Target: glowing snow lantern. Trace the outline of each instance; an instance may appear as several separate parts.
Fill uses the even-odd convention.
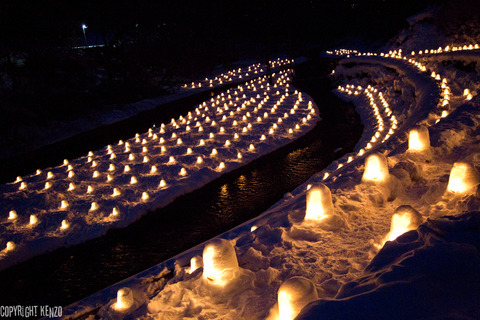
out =
[[[159,188],[160,187],[162,188],[166,186],[166,183],[164,179],[162,179],[159,184]]]
[[[255,148],[253,144],[250,144],[249,146],[249,150],[253,151]]]
[[[12,241],[8,241],[6,245],[5,251],[6,249],[7,253],[9,251],[11,251],[15,249],[15,243]]]
[[[201,257],[197,256],[191,258],[190,263],[190,268],[188,271],[190,274],[197,270],[199,268],[203,266],[203,262]]]
[[[15,220],[17,218],[17,214],[15,210],[13,210],[9,211],[8,221],[9,220]]]
[[[62,220],[60,228],[63,230],[64,230],[68,229],[70,225],[68,221],[66,220]]]
[[[131,289],[127,287],[125,287],[117,291],[117,298],[116,303],[113,304],[113,308],[118,311],[124,311],[130,309],[134,304],[134,302],[133,293]]]
[[[99,171],[94,171],[93,176],[93,178],[95,178],[99,177],[99,173],[100,175]]]
[[[296,276],[285,281],[280,287],[278,293],[279,320],[292,320],[299,314],[303,307],[312,301],[317,300],[318,298],[316,289],[314,285],[310,280],[303,277]]]
[[[130,180],[130,184],[136,184],[138,182],[135,176],[132,176]]]
[[[186,169],[182,167],[179,173],[179,175],[184,176],[187,174]]]
[[[129,155],[128,160],[133,161],[135,158],[134,154],[132,153],[130,154]]]
[[[321,220],[325,218],[334,214],[334,211],[330,189],[326,186],[321,183],[310,188],[307,193],[306,200],[306,211],[305,220]]]
[[[118,188],[114,188],[112,194],[113,197],[119,196],[120,194],[120,192]]]
[[[54,176],[52,172],[50,170],[47,174],[47,179],[52,179]]]
[[[90,185],[88,185],[87,189],[87,193],[92,193],[94,190],[92,186]]]
[[[213,150],[212,148],[211,155],[212,156],[214,156],[218,154],[217,150],[214,148]]]
[[[45,185],[44,189],[46,190],[50,188],[51,187],[51,183],[50,182],[46,182]]]
[[[98,204],[96,202],[92,202],[89,211],[94,211],[98,209]]]
[[[145,201],[149,199],[149,196],[147,192],[143,192],[142,195],[142,200]]]
[[[23,190],[26,189],[27,186],[25,182],[21,182],[20,187],[19,185],[19,190]]]
[[[448,191],[455,193],[465,193],[480,183],[480,176],[478,172],[475,167],[468,163],[460,162],[455,162],[451,170],[447,188]]]
[[[171,157],[170,155],[168,163],[172,164],[175,163],[175,159],[172,155]]]
[[[111,215],[114,216],[118,216],[119,212],[118,208],[114,207],[112,210],[112,211]]]
[[[235,274],[239,268],[235,250],[230,241],[223,239],[215,239],[206,245],[203,251],[203,277],[216,285],[224,286],[231,280],[235,279]]]
[[[33,215],[30,215],[29,224],[32,226],[38,223],[38,219],[35,215],[31,214]]]
[[[386,236],[382,245],[387,241],[393,241],[399,236],[408,231],[412,230],[417,229],[420,224],[423,223],[423,219],[420,213],[409,205],[405,205],[398,207],[392,217],[390,229],[389,233]]]
[[[239,151],[237,154],[237,158],[240,159],[242,158],[242,155]]]
[[[67,191],[72,191],[76,188],[75,187],[74,183],[69,183],[69,187],[68,187]]]
[[[226,163],[222,162],[220,163],[218,168],[220,169],[218,170],[223,170],[225,168],[225,164]]]
[[[381,182],[386,180],[389,176],[389,172],[388,168],[387,159],[381,154],[377,153],[373,153],[366,158],[365,163],[365,170],[361,181],[366,181]]]
[[[409,150],[420,151],[424,151],[429,149],[430,148],[430,144],[429,133],[428,128],[424,126],[419,126],[410,130],[408,138],[408,148]]]
[[[152,166],[150,172],[152,174],[156,173],[157,171],[157,167],[156,166]]]
[[[193,154],[191,153],[193,152],[191,148],[187,148],[187,152],[185,153],[189,154]]]
[[[64,209],[68,208],[69,205],[67,201],[66,200],[62,200],[61,202],[60,209]]]
[[[203,163],[203,160],[201,156],[198,156],[197,159],[196,163],[199,164]]]

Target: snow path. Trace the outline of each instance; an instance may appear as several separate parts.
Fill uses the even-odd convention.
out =
[[[152,129],[127,141],[98,150],[78,159],[64,160],[64,164],[23,177],[18,177],[16,182],[0,186],[3,196],[0,202],[6,212],[0,224],[0,242],[5,248],[8,242],[15,245],[15,250],[3,250],[0,254],[0,270],[40,254],[61,247],[79,243],[105,234],[109,229],[123,227],[138,219],[147,212],[166,205],[181,195],[199,188],[223,174],[246,164],[289,143],[312,129],[319,119],[318,110],[307,95],[298,92],[290,87],[287,72],[282,71],[274,75],[274,85],[270,86],[266,77],[251,81],[247,84],[225,92],[203,103],[192,112],[156,129]]]

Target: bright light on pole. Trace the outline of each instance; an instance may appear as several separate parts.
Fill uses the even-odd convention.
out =
[[[83,36],[84,34],[85,45],[88,46],[87,40],[86,36],[85,29],[89,27],[84,24],[82,26]]]

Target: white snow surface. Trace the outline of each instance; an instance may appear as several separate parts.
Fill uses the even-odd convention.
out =
[[[125,141],[97,150],[77,159],[64,160],[63,164],[19,178],[15,182],[0,185],[2,214],[0,228],[0,270],[35,256],[60,247],[79,243],[105,234],[109,229],[124,227],[136,220],[149,211],[165,206],[181,195],[199,188],[223,174],[240,167],[291,142],[313,128],[320,119],[318,110],[309,96],[290,87],[288,71],[281,71],[273,74],[273,86],[265,76],[240,85],[202,103],[194,111]]]
[[[340,97],[354,102],[365,126],[365,131],[354,152],[346,155],[312,177],[261,215],[219,236],[230,241],[236,252],[239,269],[225,286],[219,286],[202,276],[202,266],[190,273],[190,258],[201,261],[202,252],[208,241],[132,277],[103,290],[66,308],[65,314],[75,316],[89,314],[114,319],[290,319],[279,316],[277,292],[283,282],[297,275],[314,282],[318,298],[303,309],[296,319],[478,319],[480,315],[480,191],[479,185],[463,193],[447,192],[450,171],[456,161],[466,162],[478,168],[480,164],[480,104],[476,71],[455,72],[453,65],[443,66],[442,55],[425,55],[405,58],[395,55],[360,55],[342,60],[334,73]],[[319,221],[305,221],[306,194],[310,186],[321,182],[330,188],[335,214]],[[424,222],[420,227],[383,244],[394,212],[403,205],[409,205],[419,212]],[[373,153],[383,154],[388,161],[389,175],[384,181],[372,182],[362,178],[365,158]],[[429,129],[431,145],[425,152],[408,150],[408,132],[417,125],[425,125]],[[128,310],[120,311],[115,309],[117,291],[125,286],[132,289],[135,302]],[[468,52],[469,61],[480,56],[478,49]],[[472,97],[463,96],[464,84],[468,84]],[[432,76],[432,71],[440,75],[437,81]],[[461,55],[450,59],[466,59]]]

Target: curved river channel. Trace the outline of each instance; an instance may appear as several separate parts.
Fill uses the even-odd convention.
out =
[[[318,59],[296,66],[294,87],[311,95],[320,110],[322,119],[311,132],[294,142],[239,169],[227,174],[198,190],[179,198],[166,207],[149,213],[138,221],[123,229],[109,231],[106,236],[73,247],[65,248],[40,256],[1,272],[0,305],[36,305],[65,306],[156,264],[236,226],[260,214],[282,198],[285,193],[292,190],[336,159],[353,150],[363,131],[363,127],[353,105],[337,98],[332,92],[331,83],[327,76],[336,64],[334,60]],[[206,98],[198,97],[196,102],[191,99],[190,109]],[[151,123],[151,117],[145,117],[146,129]],[[177,109],[178,116],[186,111]],[[124,136],[130,133],[123,132],[118,136]],[[64,153],[58,159],[63,159]]]

